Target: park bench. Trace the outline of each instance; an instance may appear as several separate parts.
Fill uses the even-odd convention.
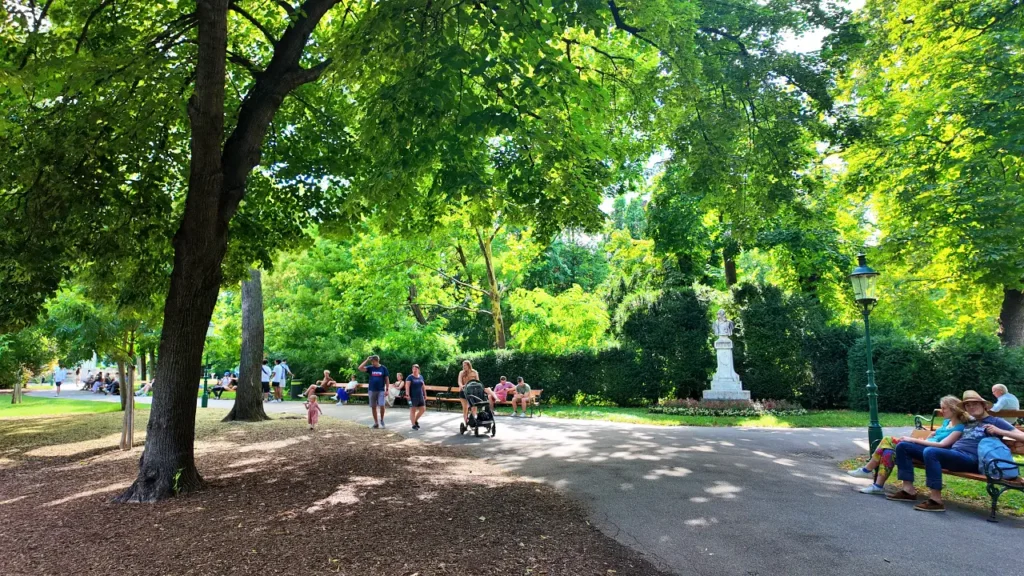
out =
[[[426,404],[434,403],[435,407],[439,407],[439,402],[445,397],[442,395],[448,393],[449,387],[424,385]],[[364,384],[360,383],[356,388],[356,392],[350,393],[350,398],[357,398],[368,399],[368,384]]]
[[[534,410],[535,406],[539,416],[542,414],[541,397],[544,389],[531,389],[530,394],[530,412],[529,416],[533,417]],[[507,400],[503,402],[496,402],[494,406],[511,406],[512,404],[511,400]]]
[[[1008,490],[1015,490],[1024,492],[1024,480],[1020,476],[1011,479],[1004,477],[1000,464],[1011,464],[1017,466],[1019,472],[1023,472],[1024,464],[1002,460],[994,460],[989,463],[985,470],[984,474],[972,472],[958,472],[943,470],[942,474],[986,483],[986,490],[991,498],[991,514],[988,520],[995,523],[998,498]],[[936,428],[935,421],[937,417],[941,418],[941,410],[935,410],[930,419],[924,416],[915,416],[915,428],[911,435],[915,438],[927,438]],[[1008,445],[1013,455],[1024,455],[1024,442],[1020,442],[1009,439],[1003,439],[1004,444]],[[1024,418],[1024,411],[1001,411],[997,416],[1011,420]],[[918,468],[924,468],[923,462],[914,460],[914,465]],[[923,424],[928,419],[928,426]]]

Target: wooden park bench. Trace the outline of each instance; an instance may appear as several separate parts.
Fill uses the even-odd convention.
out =
[[[529,416],[533,417],[535,406],[539,416],[542,415],[541,396],[542,398],[543,389],[531,389],[530,394],[530,412]],[[512,404],[511,400],[507,400],[503,402],[496,402],[494,406],[511,406]]]
[[[425,395],[425,400],[427,405],[434,403],[435,407],[439,408],[439,403],[446,398],[445,394],[449,392],[449,387],[424,385]],[[350,398],[357,398],[368,399],[368,384],[359,383],[354,392],[349,394]]]
[[[1019,474],[1024,471],[1024,464],[1017,462],[1002,460],[995,460],[988,463],[984,474],[972,472],[956,472],[943,469],[942,474],[987,483],[986,490],[991,498],[991,514],[988,520],[995,523],[998,498],[1008,490],[1016,490],[1024,492],[1024,481]],[[930,419],[924,416],[915,416],[915,428],[910,436],[916,438],[927,438],[937,427],[935,422],[937,418],[941,419],[941,410],[935,410]],[[1024,455],[1024,443],[1004,438],[1003,442],[1010,448],[1012,455]],[[994,416],[1013,421],[1020,418],[1024,418],[1024,411],[1007,411],[1003,410]],[[1018,478],[1005,478],[1000,465],[1015,465],[1018,470]],[[916,468],[924,468],[923,462],[915,460],[914,464]],[[928,425],[923,425],[927,419]],[[1022,429],[1021,425],[1016,428]]]

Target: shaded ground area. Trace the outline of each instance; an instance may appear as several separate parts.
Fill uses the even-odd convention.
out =
[[[197,435],[197,463],[210,484],[208,490],[155,505],[115,505],[108,500],[134,479],[141,447],[125,453],[116,449],[120,413],[0,421],[0,536],[7,546],[0,560],[0,574],[320,574],[648,574],[660,573],[635,553],[589,526],[582,509],[548,486],[514,477],[458,448],[438,446],[328,418],[322,420],[320,430],[311,434],[301,419],[280,414],[279,420],[256,424],[220,424],[221,410],[200,413]]]

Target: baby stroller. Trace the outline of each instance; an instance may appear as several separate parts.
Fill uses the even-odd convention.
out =
[[[495,437],[496,427],[493,414],[488,403],[483,385],[479,382],[474,381],[467,384],[463,387],[462,395],[471,408],[476,407],[478,412],[475,416],[470,412],[468,426],[463,422],[460,423],[460,435],[465,434],[468,429],[472,428],[475,436],[480,436],[480,428],[483,428],[485,434],[489,433],[491,437]]]

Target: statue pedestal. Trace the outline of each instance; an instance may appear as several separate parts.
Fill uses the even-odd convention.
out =
[[[733,352],[733,342],[725,335],[719,337],[714,344],[717,358],[717,368],[711,382],[711,389],[703,391],[703,400],[750,400],[750,392],[743,389],[739,376],[734,372]]]

